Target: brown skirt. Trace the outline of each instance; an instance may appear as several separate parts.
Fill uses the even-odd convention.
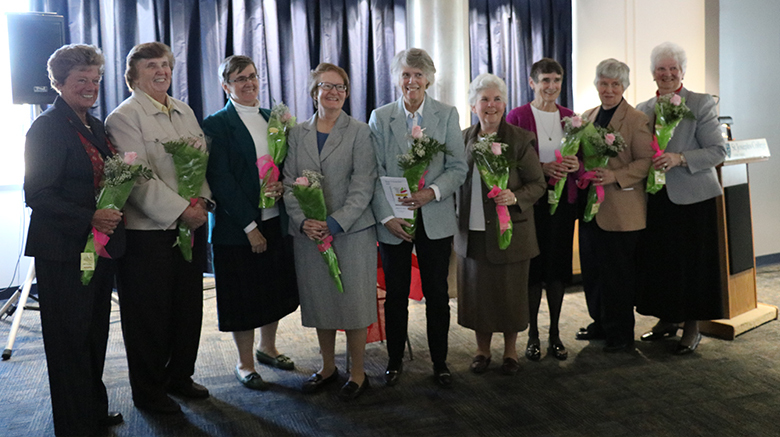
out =
[[[486,232],[476,231],[469,231],[467,257],[458,257],[457,281],[458,285],[458,324],[478,332],[518,332],[526,329],[529,321],[528,296],[528,276],[530,259],[515,263],[494,264],[486,259],[485,240]]]

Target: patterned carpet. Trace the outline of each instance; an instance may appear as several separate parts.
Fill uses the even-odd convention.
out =
[[[373,387],[354,403],[341,403],[336,397],[337,385],[315,395],[303,395],[298,387],[319,366],[318,348],[314,329],[301,328],[298,312],[280,322],[279,348],[296,361],[297,370],[289,372],[262,367],[259,372],[273,387],[267,392],[254,392],[240,386],[232,372],[236,357],[231,334],[216,331],[214,289],[207,290],[201,346],[195,378],[211,390],[212,398],[202,401],[182,401],[184,415],[165,418],[144,413],[133,407],[120,328],[118,306],[114,305],[105,377],[112,409],[124,413],[125,423],[111,430],[115,436],[775,436],[780,435],[780,364],[780,324],[774,321],[729,341],[705,337],[695,354],[683,358],[670,355],[675,341],[652,344],[638,343],[635,353],[603,354],[602,343],[573,341],[575,331],[589,322],[581,288],[573,287],[567,291],[560,328],[571,357],[562,363],[548,356],[536,363],[521,359],[521,370],[514,378],[501,375],[495,362],[486,374],[476,376],[467,370],[475,347],[473,333],[457,325],[456,300],[451,300],[452,316],[449,362],[455,381],[453,389],[439,389],[434,383],[426,343],[424,305],[410,300],[410,336],[415,360],[405,362],[405,373],[398,387],[384,388],[381,377],[387,361],[383,344],[367,345],[367,369]],[[24,315],[11,360],[0,363],[0,436],[53,435],[45,362],[38,314],[31,310]],[[780,264],[759,269],[759,301],[780,306]],[[637,336],[651,327],[655,320],[637,316]],[[11,322],[5,317],[0,323],[0,342],[5,343]],[[344,371],[344,335],[338,335],[339,368]],[[497,335],[492,354],[501,356],[502,339]],[[527,335],[521,332],[517,347],[523,351]],[[546,333],[547,313],[541,315],[542,335]]]

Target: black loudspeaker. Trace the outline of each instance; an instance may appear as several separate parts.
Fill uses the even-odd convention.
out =
[[[65,36],[65,22],[63,16],[50,13],[7,13],[8,24],[12,95],[14,104],[49,104],[53,102],[58,93],[51,86],[47,71],[47,62],[49,57],[64,44]]]

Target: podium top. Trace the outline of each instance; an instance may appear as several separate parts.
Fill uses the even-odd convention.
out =
[[[770,151],[765,137],[759,139],[753,139],[733,141],[727,141],[726,144],[727,155],[723,164],[723,166],[766,161],[770,158]]]

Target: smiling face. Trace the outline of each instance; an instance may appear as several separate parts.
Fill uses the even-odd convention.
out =
[[[59,92],[63,100],[78,114],[85,114],[95,103],[97,99],[102,76],[98,66],[90,66],[88,67],[78,67],[71,70],[63,84],[58,84]]]
[[[597,88],[603,109],[611,109],[621,102],[624,89],[623,85],[619,78],[610,78],[600,77],[597,83]]]
[[[529,78],[529,84],[534,90],[534,100],[541,100],[540,103],[549,104],[554,104],[561,92],[562,82],[562,75],[552,72],[554,73],[545,73],[539,74],[538,81],[534,81],[533,78]]]
[[[348,95],[347,91],[340,91],[335,87],[329,90],[325,90],[320,86],[318,86],[317,91],[318,110],[341,110]],[[337,73],[333,71],[324,71],[319,77],[319,83],[335,85],[345,85],[343,78]]]
[[[420,68],[404,67],[400,75],[399,83],[403,96],[404,102],[408,110],[415,110],[423,103],[425,92],[429,84],[428,79]]]
[[[677,61],[673,58],[665,58],[656,64],[653,74],[654,81],[657,83],[659,93],[662,95],[674,92],[679,88],[683,79],[684,73],[681,69]]]
[[[167,92],[171,84],[171,78],[172,70],[168,57],[161,57],[150,59],[142,59],[138,61],[137,66],[138,76],[134,82],[134,87],[139,89],[161,103],[166,105],[167,99]]]
[[[506,105],[502,98],[501,94],[498,89],[494,87],[490,87],[479,92],[476,99],[476,104],[471,107],[472,112],[477,115],[480,121],[481,127],[484,132],[492,132],[496,130],[502,119]]]
[[[257,97],[259,90],[259,85],[254,66],[249,65],[241,71],[235,71],[229,75],[228,83],[223,83],[223,88],[233,101],[245,106],[254,106],[257,101]]]

